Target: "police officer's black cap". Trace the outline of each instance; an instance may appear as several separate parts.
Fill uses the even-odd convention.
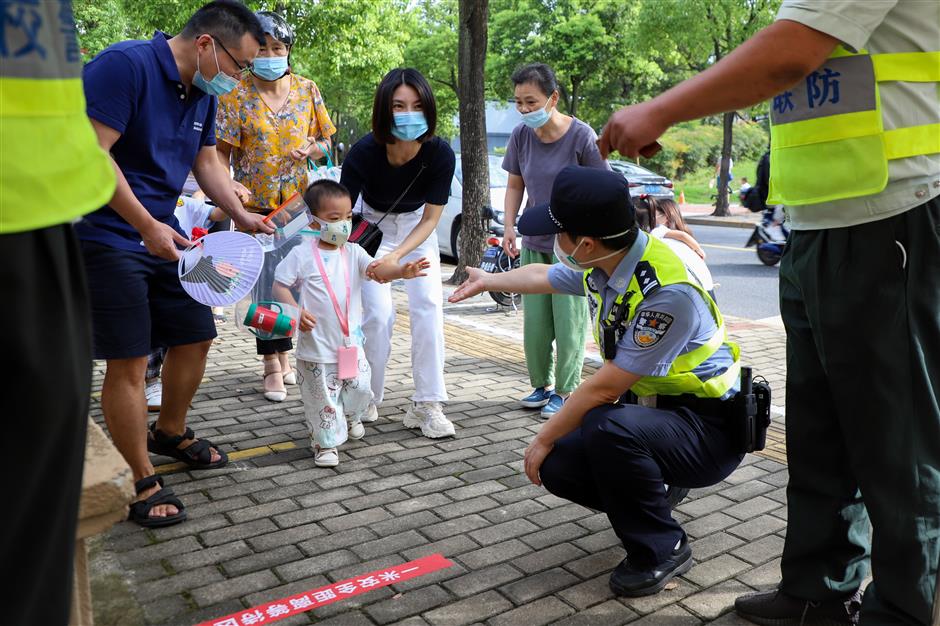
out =
[[[519,232],[524,235],[545,235],[569,232],[582,236],[605,237],[621,234],[631,229],[635,224],[635,213],[629,192],[629,184],[623,176],[617,173],[602,169],[578,166],[567,166],[558,173],[552,187],[550,202],[525,209],[518,223]]]

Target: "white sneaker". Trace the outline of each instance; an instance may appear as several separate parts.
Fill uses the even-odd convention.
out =
[[[159,412],[162,404],[162,382],[158,379],[145,387],[145,396],[147,403],[147,408],[149,412]]]
[[[326,448],[322,449],[317,447],[315,450],[315,465],[318,467],[334,467],[338,466],[339,459],[338,456],[338,452],[336,448]]]
[[[368,408],[366,414],[361,417],[361,422],[375,422],[378,418],[378,414],[376,405],[374,403],[370,403]]]
[[[356,421],[354,422],[348,423],[348,435],[350,439],[357,440],[364,438],[365,431],[364,427],[361,421]]]
[[[408,409],[403,419],[404,425],[408,428],[420,428],[423,435],[429,438],[439,438],[455,436],[454,424],[444,416],[441,402],[415,402],[413,406]]]

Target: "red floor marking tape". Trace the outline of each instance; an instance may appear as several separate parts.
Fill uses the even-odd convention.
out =
[[[376,589],[402,582],[454,565],[439,553],[426,557],[345,580],[323,587],[274,601],[223,617],[203,622],[196,626],[253,626],[270,623]]]

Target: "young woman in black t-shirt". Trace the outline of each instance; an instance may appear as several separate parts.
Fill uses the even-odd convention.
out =
[[[436,103],[429,84],[416,69],[394,69],[384,77],[375,94],[372,119],[372,131],[352,147],[343,163],[341,182],[349,189],[357,207],[368,221],[375,223],[385,216],[379,227],[383,233],[383,240],[372,267],[426,258],[431,262],[427,276],[406,282],[412,337],[412,365],[415,384],[414,403],[403,418],[406,426],[420,429],[425,436],[433,438],[454,436],[454,425],[444,416],[442,404],[447,398],[443,375],[444,355],[441,272],[436,227],[448,198],[455,167],[455,155],[446,142],[434,135],[436,124]],[[385,371],[390,353],[395,311],[389,286],[370,281],[363,289],[363,332],[366,338],[365,352],[372,369],[372,385],[376,406],[383,400]],[[377,411],[373,405],[365,422],[377,419]]]

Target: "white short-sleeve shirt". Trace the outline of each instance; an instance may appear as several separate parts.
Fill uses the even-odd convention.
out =
[[[665,237],[670,230],[666,225],[660,225],[653,229],[650,234],[665,243],[679,257],[694,276],[699,279],[700,283],[706,291],[711,291],[714,287],[713,279],[705,261],[694,252],[691,248],[681,241]]]
[[[316,324],[312,332],[300,332],[296,350],[297,359],[319,363],[337,363],[337,349],[344,345],[344,337],[339,320],[314,257],[312,246],[318,244],[318,239],[310,238],[295,246],[278,265],[275,271],[275,280],[285,286],[300,288],[300,306],[315,316]],[[362,300],[361,295],[366,269],[373,259],[364,249],[355,244],[345,244],[345,260],[349,265],[350,291],[350,304],[348,314],[350,335],[353,345],[364,346],[364,337],[362,329]],[[342,267],[340,250],[329,250],[319,249],[326,273],[341,309],[345,311],[346,277]]]

